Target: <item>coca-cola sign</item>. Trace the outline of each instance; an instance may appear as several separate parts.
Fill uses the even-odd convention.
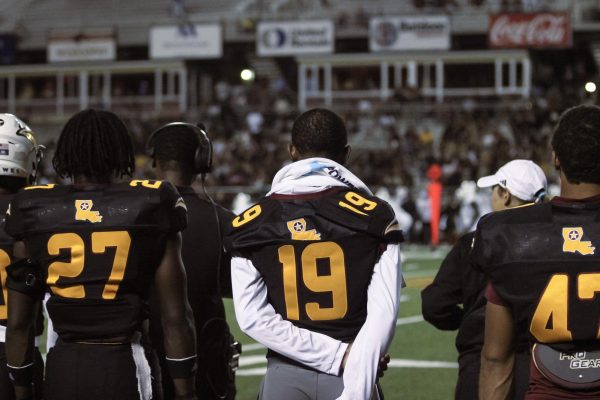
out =
[[[519,14],[503,14],[491,15],[489,21],[488,39],[490,47],[499,48],[561,48],[570,47],[572,35],[571,31],[570,16],[568,13],[521,13]]]

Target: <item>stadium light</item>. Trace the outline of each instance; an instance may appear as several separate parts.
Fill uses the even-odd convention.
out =
[[[585,84],[585,88],[586,92],[590,93],[594,93],[596,90],[596,84],[593,82],[588,82]]]
[[[253,70],[249,69],[243,69],[240,74],[241,79],[244,81],[250,81],[254,80],[255,76],[255,72]]]

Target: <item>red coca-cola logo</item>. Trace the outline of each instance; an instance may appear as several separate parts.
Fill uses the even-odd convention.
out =
[[[503,14],[490,16],[490,22],[488,36],[490,47],[569,47],[571,44],[571,37],[570,16],[566,13],[543,13],[539,14]]]

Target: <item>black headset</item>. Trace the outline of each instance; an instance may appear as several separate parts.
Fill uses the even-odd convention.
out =
[[[174,127],[185,127],[195,132],[198,138],[198,146],[195,151],[194,162],[195,173],[200,174],[211,172],[212,168],[212,144],[206,133],[205,127],[201,122],[196,125],[183,122],[173,122],[162,126],[153,132],[148,139],[146,146],[146,151],[147,155],[155,159],[155,147],[154,143],[156,136],[165,130]]]

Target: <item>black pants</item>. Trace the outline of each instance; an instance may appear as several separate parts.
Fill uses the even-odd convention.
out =
[[[45,390],[45,400],[140,400],[135,365],[130,344],[90,344],[66,343],[59,340],[47,355]]]
[[[5,400],[12,400],[15,398],[13,386],[12,382],[9,378],[6,362],[5,343],[0,341],[0,399]],[[44,366],[42,357],[38,349],[36,347],[34,354],[34,377],[35,399],[43,399],[43,382]]]
[[[480,361],[481,354],[477,352],[462,356],[459,360],[459,374],[455,394],[455,400],[478,400]],[[528,387],[529,377],[530,356],[528,352],[521,352],[516,354],[515,359],[513,378],[514,385],[513,400],[523,400]]]

